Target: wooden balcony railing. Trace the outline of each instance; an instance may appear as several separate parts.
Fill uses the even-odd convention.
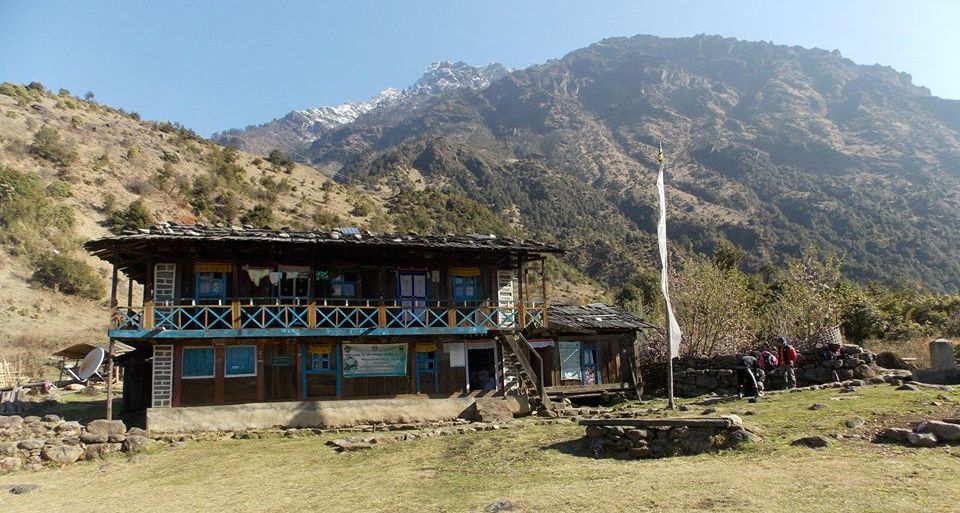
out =
[[[241,298],[230,301],[216,301],[210,304],[201,304],[194,300],[179,301],[175,304],[156,304],[148,303],[141,307],[115,309],[111,316],[113,329],[137,331],[162,330],[191,331],[226,330],[316,329],[394,329],[407,331],[481,328],[497,330],[544,327],[546,323],[546,311],[544,302],[514,303],[506,306],[487,302],[393,301],[341,299],[281,300],[267,298]]]

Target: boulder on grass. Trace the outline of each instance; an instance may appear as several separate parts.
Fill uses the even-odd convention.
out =
[[[791,442],[791,445],[812,448],[823,448],[828,447],[829,443],[827,439],[818,435],[816,436],[804,437]]]
[[[43,449],[41,453],[42,458],[48,461],[61,464],[67,464],[75,462],[84,454],[84,450],[78,446],[74,445],[62,445],[60,446],[48,446]]]
[[[960,425],[956,424],[938,421],[934,420],[930,420],[919,424],[916,431],[919,433],[930,433],[935,435],[938,440],[948,442],[960,441]]]
[[[904,428],[886,428],[876,434],[876,440],[878,441],[894,443],[902,443],[904,444],[909,442],[909,435],[913,433],[911,430]]]
[[[912,445],[918,447],[933,447],[937,445],[938,441],[935,435],[931,433],[910,433],[908,436],[908,442]]]
[[[130,435],[126,436],[122,444],[122,447],[125,452],[134,453],[142,452],[148,449],[153,441],[149,438],[138,435]]]

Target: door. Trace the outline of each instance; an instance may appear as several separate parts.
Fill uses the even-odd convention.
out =
[[[454,269],[452,281],[452,299],[457,310],[457,322],[466,326],[477,326],[477,321],[476,309],[479,298],[480,274],[479,269]]]
[[[398,294],[402,309],[402,319],[405,327],[426,327],[426,317],[427,283],[427,273],[422,271],[415,272],[401,271],[398,275]]]
[[[595,342],[583,342],[581,345],[581,366],[582,384],[587,385],[602,384],[602,379],[601,372],[598,360],[598,352]]]

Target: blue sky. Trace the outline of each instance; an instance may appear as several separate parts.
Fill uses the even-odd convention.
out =
[[[720,1],[453,1],[362,1],[322,2],[167,0],[149,3],[136,1],[0,1],[0,81],[26,82],[37,80],[54,89],[64,87],[79,95],[93,90],[101,102],[139,112],[147,119],[178,121],[204,135],[227,128],[263,122],[297,108],[366,98],[389,86],[404,87],[414,82],[432,61],[447,60],[481,64],[497,61],[514,68],[542,62],[607,37],[642,33],[674,38],[704,33],[839,51],[861,64],[886,64],[913,75],[915,83],[929,87],[936,96],[960,99],[960,66],[956,65],[955,49],[960,48],[960,2],[948,1]]]

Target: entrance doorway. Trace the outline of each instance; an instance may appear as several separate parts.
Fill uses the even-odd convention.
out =
[[[468,386],[470,391],[474,392],[481,391],[495,391],[498,387],[497,379],[496,356],[496,352],[494,347],[484,348],[467,348],[467,356]]]

